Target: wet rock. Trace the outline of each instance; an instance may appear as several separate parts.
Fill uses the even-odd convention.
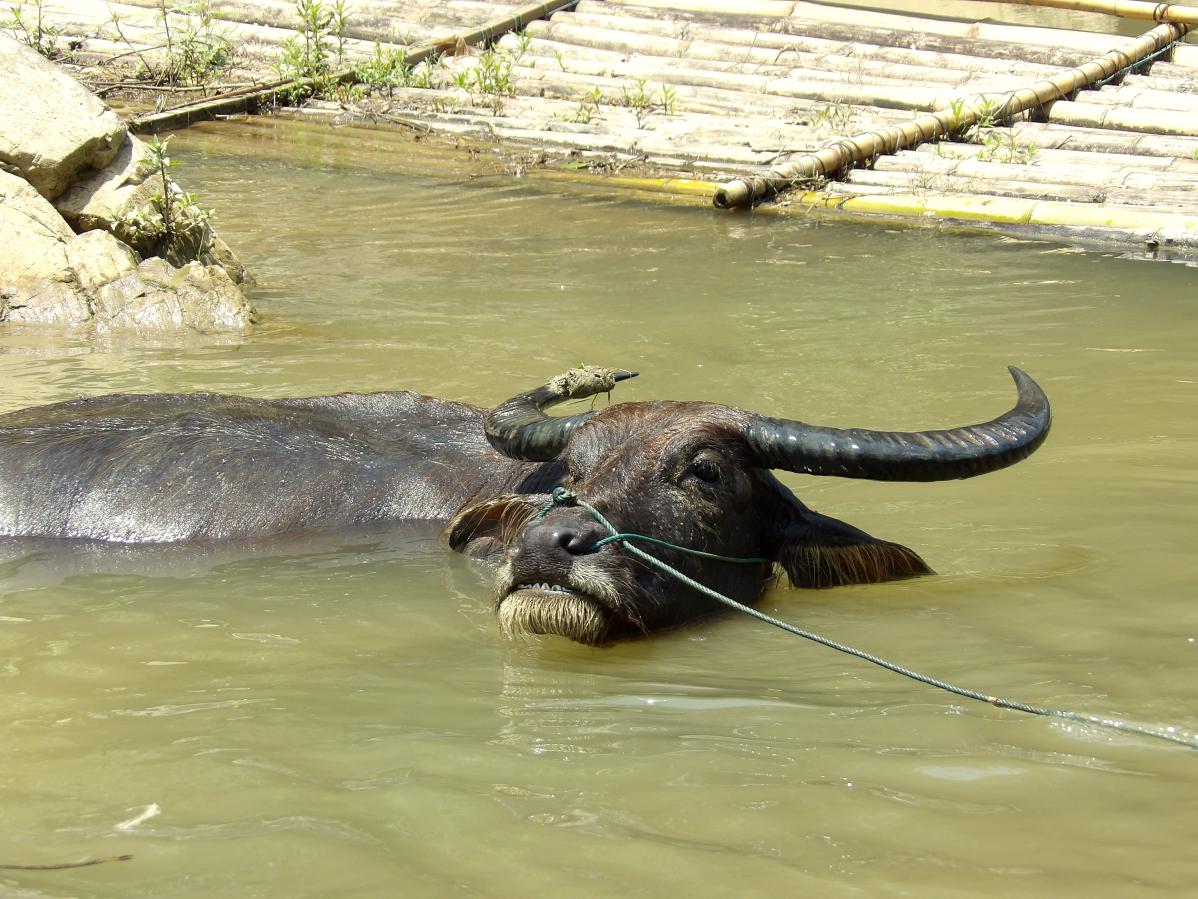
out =
[[[222,267],[192,262],[177,268],[157,257],[139,261],[133,250],[107,231],[93,230],[76,235],[51,205],[34,189],[18,177],[0,171],[0,320],[75,326],[91,324],[101,329],[126,328],[153,330],[186,328],[203,331],[242,329],[253,323],[256,315],[246,298]]]
[[[193,262],[176,269],[160,257],[143,260],[137,268],[98,288],[93,294],[96,323],[105,328],[165,329],[188,328],[201,331],[227,330],[244,328],[255,321],[254,313],[241,291],[222,268]]]
[[[0,320],[75,326],[89,324],[102,328],[227,330],[244,328],[254,322],[255,313],[237,284],[247,279],[242,265],[212,230],[202,209],[189,203],[185,215],[164,220],[164,194],[172,198],[171,209],[181,210],[186,195],[149,163],[150,147],[127,132],[120,119],[72,78],[26,46],[0,34],[0,68],[7,80],[0,92]]]
[[[29,47],[5,34],[0,34],[0,72],[4,72],[4,84],[0,94],[0,164],[9,171],[17,173],[48,199],[57,198],[85,168],[102,169],[110,163],[120,150],[126,135],[125,125],[118,116],[61,69]]]
[[[16,176],[0,171],[0,320],[14,320],[79,324],[91,318],[91,308],[87,298],[77,287],[67,261],[67,245],[76,237],[67,224],[34,188]]]

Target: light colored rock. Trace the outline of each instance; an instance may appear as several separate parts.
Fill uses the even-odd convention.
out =
[[[176,269],[160,258],[155,257],[142,262],[135,271],[129,271],[93,293],[96,323],[101,328],[129,328],[148,330],[188,328],[201,331],[235,330],[246,327],[255,321],[254,311],[240,290],[220,267],[193,262]]]
[[[93,230],[75,236],[66,246],[66,260],[75,280],[83,291],[93,293],[126,273],[137,270],[138,261],[132,250],[109,232]]]
[[[0,33],[0,69],[5,79],[0,93],[0,163],[19,174],[48,199],[54,199],[86,168],[102,169],[112,161],[122,146],[126,133],[125,125],[117,115],[65,72],[29,47],[4,33]]]
[[[64,280],[58,276],[67,269],[65,246],[74,236],[69,226],[40,194],[19,177],[0,171],[0,285],[19,284],[46,278]]]
[[[177,269],[157,256],[138,263],[133,251],[108,231],[92,230],[76,236],[47,200],[18,177],[0,171],[0,321],[8,321],[75,326],[90,324],[105,330],[121,328],[156,330],[185,328],[202,331],[239,330],[253,323],[255,314],[245,296],[222,267],[192,262]]]
[[[78,232],[96,229],[111,230],[115,221],[128,209],[148,205],[155,194],[161,192],[161,179],[143,164],[148,155],[146,143],[127,133],[117,154],[109,164],[101,170],[86,173],[54,200],[54,206],[68,223]]]

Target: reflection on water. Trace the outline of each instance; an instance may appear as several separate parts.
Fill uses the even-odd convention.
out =
[[[744,895],[1183,895],[1193,879],[1195,756],[1186,750],[960,701],[746,620],[724,618],[654,640],[597,651],[549,640],[504,644],[493,627],[487,571],[443,549],[435,532],[287,538],[255,546],[126,550],[27,544],[0,545],[1,862],[26,864],[131,852],[133,862],[60,872],[0,872],[0,893],[37,896]],[[939,484],[881,484],[785,476],[811,506],[918,549],[941,575],[893,585],[768,594],[766,611],[952,681],[1033,702],[1195,729],[1197,626],[1192,598],[1198,381],[1191,327],[1196,270],[982,237],[878,229],[666,207],[447,168],[421,173],[413,145],[381,135],[340,134],[261,122],[189,132],[173,144],[184,181],[217,208],[220,228],[259,277],[263,326],[249,336],[138,340],[6,331],[0,337],[6,408],[118,390],[221,390],[267,396],[400,387],[490,404],[582,360],[642,370],[617,398],[703,398],[834,425],[928,428],[989,418],[1015,396],[1004,366],[1018,363],[1046,385],[1058,417],[1046,446],[1028,462],[978,480]]]

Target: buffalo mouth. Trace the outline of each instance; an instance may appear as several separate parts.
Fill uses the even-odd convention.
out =
[[[497,613],[501,630],[509,637],[519,634],[536,634],[562,636],[587,645],[602,645],[611,642],[617,624],[610,610],[597,598],[575,587],[553,582],[530,582],[517,584],[499,599]]]

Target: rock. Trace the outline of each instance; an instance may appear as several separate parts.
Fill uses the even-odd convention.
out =
[[[111,328],[224,330],[244,328],[254,322],[255,313],[237,284],[246,278],[243,267],[208,225],[203,213],[177,220],[172,228],[162,228],[162,177],[143,162],[150,156],[148,145],[129,134],[118,117],[72,78],[22,43],[0,34],[0,68],[6,79],[0,94],[0,320]],[[141,217],[126,216],[134,210],[146,211]]]
[[[97,325],[107,328],[165,329],[185,327],[201,331],[241,329],[255,322],[254,312],[242,293],[221,267],[192,262],[177,269],[157,257],[142,262],[135,271],[129,271],[94,292]]]
[[[254,322],[256,314],[243,294],[222,267],[192,262],[177,269],[161,258],[150,258],[139,263],[133,250],[107,231],[93,230],[75,236],[65,221],[36,190],[16,176],[0,171],[0,320],[76,326],[90,323],[101,329],[132,328],[147,330],[186,328],[203,331],[243,329]]]
[[[41,278],[53,277],[66,267],[65,245],[75,234],[50,204],[33,188],[19,177],[0,170],[0,284],[20,282]]]
[[[88,321],[92,315],[89,299],[78,287],[69,266],[67,248],[75,236],[67,224],[41,195],[23,180],[0,170],[0,319],[76,325]]]
[[[4,73],[5,84],[0,93],[0,163],[7,169],[20,175],[48,199],[57,198],[85,168],[102,169],[114,159],[124,142],[127,129],[117,115],[66,73],[31,48],[5,34],[0,34],[0,72]]]
[[[112,230],[117,219],[128,209],[149,204],[156,193],[161,193],[161,182],[143,162],[148,157],[148,149],[145,143],[128,133],[111,163],[101,170],[87,173],[54,199],[54,206],[66,221],[78,232],[96,229]]]
[[[109,283],[138,268],[138,261],[133,251],[108,232],[93,230],[76,236],[67,244],[66,251],[67,264],[80,288],[87,293],[94,293]]]

